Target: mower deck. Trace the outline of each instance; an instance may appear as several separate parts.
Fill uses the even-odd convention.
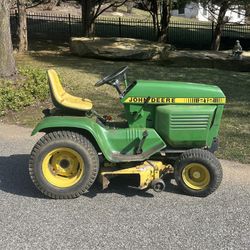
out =
[[[122,169],[117,170],[117,167],[103,167],[100,172],[99,176],[99,180],[102,184],[102,188],[104,189],[108,188],[110,182],[109,180],[114,177],[121,175],[139,175],[140,177],[140,182],[138,188],[142,190],[148,188],[154,181],[162,179],[166,174],[173,173],[173,168],[170,164],[166,165],[159,161],[153,161],[147,160],[149,161],[146,161],[142,164],[137,166],[125,168],[120,168]]]

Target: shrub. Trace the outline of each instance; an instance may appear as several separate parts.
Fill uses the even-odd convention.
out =
[[[10,80],[0,80],[0,115],[4,115],[8,110],[18,111],[25,107],[33,104],[40,101],[44,101],[48,97],[49,89],[47,82],[47,78],[45,70],[36,69],[29,67],[22,67],[18,69],[19,73],[19,79],[14,81]]]

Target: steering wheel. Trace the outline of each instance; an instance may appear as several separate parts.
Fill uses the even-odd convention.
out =
[[[107,83],[111,83],[120,78],[120,76],[125,74],[128,68],[128,66],[127,66],[120,68],[120,69],[113,73],[105,77],[96,83],[95,86],[99,87]]]

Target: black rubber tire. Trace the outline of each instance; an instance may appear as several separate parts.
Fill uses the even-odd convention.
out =
[[[221,183],[223,175],[223,173],[221,165],[218,159],[210,152],[205,150],[199,149],[192,149],[184,152],[179,158],[176,162],[174,168],[174,173],[175,179],[179,187],[187,194],[193,196],[201,197],[205,197],[209,195],[215,191],[219,186]],[[210,175],[210,182],[207,187],[201,190],[198,190],[192,189],[186,185],[182,178],[182,172],[185,167],[186,166],[191,163],[198,163],[203,165],[209,171]]]
[[[49,197],[56,199],[70,199],[78,197],[89,189],[94,182],[98,174],[99,168],[99,160],[98,155],[94,147],[87,138],[82,135],[81,134],[69,131],[56,131],[47,134],[42,137],[36,144],[32,150],[29,162],[29,170],[30,176],[33,182],[38,189],[44,194]],[[64,188],[59,188],[49,183],[45,178],[42,171],[42,163],[44,158],[50,151],[60,147],[66,147],[70,148],[74,150],[80,154],[84,162],[84,174],[81,178],[77,183],[70,187]]]

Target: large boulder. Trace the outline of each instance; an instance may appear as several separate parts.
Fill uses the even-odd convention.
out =
[[[82,37],[78,38],[72,38],[70,46],[71,52],[76,55],[84,57],[96,58],[109,59],[116,60],[114,59],[133,60],[148,60],[158,58],[160,58],[162,53],[166,54],[166,53],[172,49],[172,46],[167,44],[157,43],[143,40],[127,38],[91,38]]]

